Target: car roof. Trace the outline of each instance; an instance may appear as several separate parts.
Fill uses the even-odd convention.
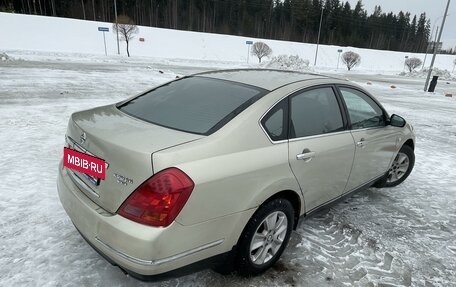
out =
[[[266,69],[235,69],[231,70],[220,70],[200,73],[193,76],[199,76],[211,78],[231,81],[254,86],[271,91],[290,84],[292,83],[309,80],[322,79],[333,79],[331,77],[319,74],[297,72],[293,71]]]

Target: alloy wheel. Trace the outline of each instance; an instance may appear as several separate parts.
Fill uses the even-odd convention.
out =
[[[261,223],[258,227],[251,241],[250,248],[250,260],[256,265],[261,265],[267,263],[275,256],[282,245],[286,236],[287,232],[288,220],[286,215],[281,211],[277,211],[268,215]]]
[[[401,179],[406,173],[409,167],[410,163],[409,157],[404,153],[399,152],[396,157],[390,169],[388,174],[387,181],[389,183],[393,183]]]

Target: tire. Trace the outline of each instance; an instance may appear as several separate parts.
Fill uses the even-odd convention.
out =
[[[238,242],[237,255],[235,259],[235,267],[240,275],[245,276],[253,276],[258,275],[264,272],[274,264],[280,257],[288,243],[294,224],[294,210],[292,205],[288,200],[279,198],[266,203],[257,210],[247,224]]]
[[[402,183],[410,174],[413,169],[415,161],[415,155],[413,150],[410,146],[404,145],[400,150],[396,156],[391,167],[386,174],[380,181],[375,184],[375,186],[380,188],[383,187],[393,187],[398,185]]]

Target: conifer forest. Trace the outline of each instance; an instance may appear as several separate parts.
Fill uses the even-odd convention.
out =
[[[116,1],[117,15],[125,15],[132,19],[137,25],[193,31],[236,35],[261,38],[311,43],[316,43],[321,19],[321,30],[320,43],[325,44],[410,52],[425,52],[431,36],[430,22],[425,13],[413,15],[407,12],[392,13],[383,10],[378,5],[372,13],[368,13],[360,0],[354,7],[347,2],[335,0],[169,0],[0,0],[0,11],[5,12],[63,17],[98,21],[113,22],[115,18],[114,5]]]

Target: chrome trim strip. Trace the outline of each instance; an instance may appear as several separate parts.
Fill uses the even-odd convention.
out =
[[[312,139],[317,138],[330,136],[343,134],[352,132],[349,130],[343,130],[345,131],[335,132],[327,133],[303,137],[290,139],[289,142],[293,142],[308,139]]]
[[[269,140],[272,144],[276,144],[285,143],[289,141],[287,139],[283,140],[275,141],[272,140],[267,132],[264,128],[262,124],[261,125],[261,121],[263,117],[261,118],[260,119],[259,125]]]
[[[70,136],[66,135],[65,136],[66,141],[69,145],[71,143],[69,142],[70,140],[74,147],[76,147],[80,151],[87,154],[98,158],[97,156],[90,152],[79,144],[73,139]]]
[[[67,169],[69,173],[71,176],[70,178],[75,181],[76,185],[77,184],[86,190],[90,192],[94,195],[99,198],[100,196],[99,194],[94,191],[91,187],[80,178],[79,177],[76,173],[69,169]]]
[[[365,131],[377,129],[384,128],[388,127],[388,125],[384,125],[386,126],[379,126],[366,128],[358,129],[351,129],[351,132],[356,133],[356,132]]]
[[[172,256],[161,259],[153,260],[146,260],[137,258],[129,255],[123,252],[119,251],[107,244],[97,237],[94,238],[104,247],[119,256],[133,263],[144,265],[154,266],[159,265],[173,261],[177,260],[190,255],[204,250],[213,247],[220,245],[225,239],[221,239],[201,246]]]

